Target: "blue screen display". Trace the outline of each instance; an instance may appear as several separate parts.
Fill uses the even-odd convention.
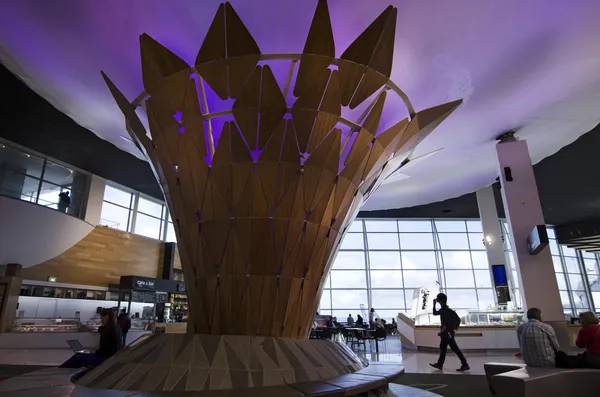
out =
[[[506,270],[504,265],[493,265],[492,267],[494,279],[495,286],[507,286],[508,284]]]

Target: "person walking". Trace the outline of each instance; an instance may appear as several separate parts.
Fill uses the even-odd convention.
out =
[[[450,347],[460,360],[462,366],[456,371],[463,372],[470,370],[470,368],[465,357],[458,346],[455,339],[455,332],[459,327],[461,322],[460,318],[455,311],[449,308],[447,304],[447,297],[444,293],[439,293],[433,303],[433,315],[441,317],[441,329],[438,334],[440,337],[440,354],[437,363],[431,363],[430,366],[442,371],[446,356],[447,348]],[[437,303],[439,303],[441,307],[438,311],[436,307]]]
[[[122,334],[122,348],[126,347],[126,342],[127,334],[131,327],[131,320],[129,315],[126,311],[126,309],[122,309],[122,310],[117,319],[117,325],[121,328]]]

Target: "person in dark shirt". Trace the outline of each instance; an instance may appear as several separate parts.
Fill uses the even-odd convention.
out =
[[[461,361],[461,367],[456,371],[461,372],[470,370],[470,368],[465,357],[457,345],[455,338],[455,332],[460,324],[460,319],[454,310],[450,309],[447,304],[447,295],[440,293],[433,302],[433,315],[440,315],[441,329],[438,334],[440,337],[440,354],[437,363],[432,363],[429,365],[439,370],[442,370],[445,361],[448,345]],[[438,311],[436,308],[437,303],[439,303],[441,307]]]
[[[359,314],[358,316],[357,314],[357,319],[355,323],[356,327],[362,327],[364,323],[363,317]]]
[[[119,315],[117,319],[117,325],[121,328],[122,336],[122,345],[123,349],[127,345],[126,341],[128,332],[131,328],[131,320],[129,315],[126,311],[126,309],[123,309],[121,313]]]
[[[71,368],[77,368],[89,366],[97,366],[118,352],[122,343],[122,336],[120,327],[116,325],[115,312],[111,309],[103,309],[100,314],[102,324],[97,331],[100,335],[98,348],[89,353],[77,353],[60,366],[62,367]]]
[[[57,207],[59,212],[67,213],[69,208],[71,199],[70,196],[69,191],[63,191],[58,195],[59,199]]]

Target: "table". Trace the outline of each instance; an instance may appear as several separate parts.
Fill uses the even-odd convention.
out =
[[[368,337],[367,337],[369,333],[373,333],[376,331],[364,328],[344,328],[348,331],[359,333],[359,332],[363,334],[364,335],[362,338],[364,344],[364,340],[368,339]],[[374,335],[373,339],[375,340],[376,349],[376,353],[379,354],[379,349],[378,340]]]

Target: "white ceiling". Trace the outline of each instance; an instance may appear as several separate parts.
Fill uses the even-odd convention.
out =
[[[494,137],[510,129],[518,129],[518,135],[528,141],[533,163],[537,162],[575,140],[600,122],[600,0],[517,0],[489,1],[468,0],[436,1],[329,0],[337,57],[389,3],[399,8],[392,79],[408,94],[417,110],[459,98],[466,102],[416,149],[415,157],[443,148],[402,170],[404,175],[382,186],[365,205],[364,209],[389,209],[424,204],[461,195],[492,183],[496,177]],[[145,31],[192,65],[219,3],[215,0],[128,0],[80,1],[0,0],[0,61],[58,109],[85,127],[124,150],[139,156],[136,147],[119,137],[126,136],[123,118],[98,72],[103,69],[131,100],[142,91],[138,36]],[[301,52],[317,0],[233,0],[232,4],[258,43],[263,53]],[[394,123],[394,111],[388,113],[387,125]]]

